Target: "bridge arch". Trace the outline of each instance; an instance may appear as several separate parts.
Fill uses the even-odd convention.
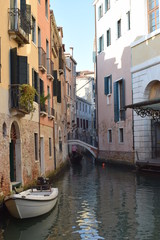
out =
[[[89,144],[79,140],[74,139],[76,140],[69,140],[67,141],[69,145],[78,145],[83,147],[89,151],[96,159],[98,155],[98,148],[95,147]]]

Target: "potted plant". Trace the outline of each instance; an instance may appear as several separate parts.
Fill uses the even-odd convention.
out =
[[[45,97],[43,92],[40,96],[40,109],[45,112],[46,112],[45,105],[46,100],[49,99],[50,99],[50,94],[47,94]]]
[[[35,88],[28,84],[23,84],[19,86],[19,103],[20,109],[21,109],[27,112],[28,113],[34,112],[35,110],[34,104],[33,104],[35,96],[35,95],[39,95],[38,94]]]

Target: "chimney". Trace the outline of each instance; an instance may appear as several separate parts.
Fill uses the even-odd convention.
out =
[[[70,47],[70,53],[73,58],[73,47]]]

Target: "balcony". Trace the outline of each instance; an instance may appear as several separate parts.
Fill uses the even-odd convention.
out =
[[[25,108],[20,105],[20,91],[19,86],[21,85],[17,84],[14,84],[10,85],[10,102],[9,100],[10,106],[10,110],[12,113],[12,115],[22,115],[24,116],[25,114],[29,114],[29,113],[28,109]]]
[[[31,31],[31,19],[30,10],[25,12],[25,13],[21,11],[17,8],[11,8],[8,10],[9,18],[9,28],[8,32],[10,36],[10,38],[13,38],[19,45],[28,44],[29,44],[29,35]],[[28,6],[30,6],[29,4]],[[28,7],[27,9],[29,9]]]
[[[47,68],[46,70],[46,54],[43,48],[42,47],[38,47],[38,51],[39,63],[39,70],[43,72],[43,73],[46,72]]]
[[[47,58],[47,78],[52,81],[54,80],[53,74],[54,68],[54,64],[50,58]]]
[[[40,116],[44,117],[47,116],[47,109],[48,109],[47,105],[43,104],[40,104]]]
[[[55,118],[55,109],[51,108],[48,108],[48,118],[51,120]]]

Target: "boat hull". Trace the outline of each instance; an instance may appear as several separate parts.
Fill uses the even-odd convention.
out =
[[[13,217],[22,219],[26,218],[30,218],[39,216],[44,214],[48,212],[56,205],[58,198],[58,189],[56,188],[52,189],[52,193],[50,194],[46,191],[36,191],[36,192],[24,195],[25,194],[14,194],[6,198],[4,202],[8,210]]]

